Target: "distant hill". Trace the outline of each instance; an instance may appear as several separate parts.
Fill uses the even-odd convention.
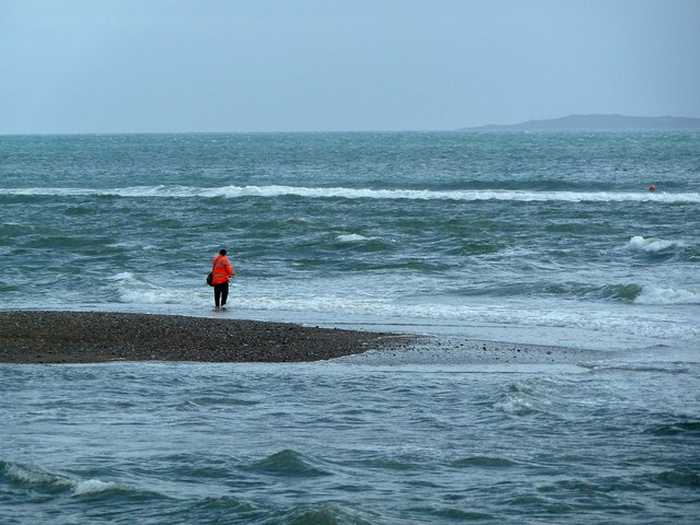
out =
[[[562,131],[571,130],[598,130],[602,131],[627,130],[700,130],[700,118],[662,116],[658,117],[640,117],[615,114],[591,114],[589,115],[571,115],[555,119],[539,120],[533,120],[511,125],[490,125],[475,127],[463,128],[459,131],[517,131],[540,130]]]

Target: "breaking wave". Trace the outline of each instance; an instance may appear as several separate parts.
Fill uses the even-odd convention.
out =
[[[124,271],[105,278],[115,290],[117,302],[122,303],[151,304],[179,304],[185,302],[193,302],[200,301],[208,295],[205,290],[199,289],[178,290],[170,286],[164,286],[156,284],[147,280],[142,277],[135,276],[132,272]]]
[[[369,238],[362,235],[356,234],[343,234],[336,237],[336,241],[350,243],[355,242],[359,242],[369,240],[374,238]]]
[[[646,238],[642,236],[633,236],[628,243],[628,247],[633,250],[646,252],[649,253],[655,253],[676,248],[682,248],[686,246],[685,242],[672,240],[665,240],[654,238],[655,237]]]
[[[14,487],[29,489],[50,494],[68,493],[74,496],[88,496],[118,494],[136,498],[163,497],[158,493],[125,485],[92,478],[88,479],[75,479],[66,475],[48,471],[36,466],[12,462],[0,461],[0,481]]]
[[[291,196],[307,198],[325,198],[407,200],[502,201],[540,202],[549,201],[586,202],[639,202],[672,203],[700,203],[700,192],[674,193],[622,192],[529,191],[519,190],[454,190],[446,191],[407,189],[380,189],[337,187],[302,187],[277,185],[261,186],[244,186],[200,187],[176,185],[159,185],[101,189],[89,188],[0,188],[0,195],[27,196],[104,196],[140,198],[191,198],[195,197],[212,198],[275,197]]]
[[[700,290],[694,290],[674,288],[669,288],[649,286],[644,285],[639,294],[634,300],[635,303],[642,304],[670,305],[675,304],[700,304]]]

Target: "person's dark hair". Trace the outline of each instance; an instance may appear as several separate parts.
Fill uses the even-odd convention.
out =
[[[220,249],[219,252],[220,255],[225,256],[227,253],[226,249]]]

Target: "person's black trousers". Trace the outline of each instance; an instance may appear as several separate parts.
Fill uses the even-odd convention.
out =
[[[214,286],[214,293],[215,305],[217,308],[226,304],[229,291],[229,282],[218,284]]]

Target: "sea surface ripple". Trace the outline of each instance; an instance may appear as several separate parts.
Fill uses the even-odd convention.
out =
[[[512,523],[630,523],[693,523],[697,517],[700,480],[700,366],[697,362],[591,363],[567,374],[544,366],[536,373],[485,372],[437,365],[404,367],[356,365],[347,362],[304,365],[121,364],[60,366],[0,366],[3,387],[0,471],[0,503],[4,523],[54,523],[450,523],[456,521]]]

